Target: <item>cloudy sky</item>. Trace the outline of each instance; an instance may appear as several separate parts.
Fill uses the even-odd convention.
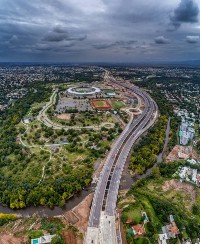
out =
[[[90,62],[94,61],[119,62],[140,62],[190,60],[200,59],[200,0],[36,0],[32,1],[24,0],[0,0],[0,61],[45,61],[60,62]]]

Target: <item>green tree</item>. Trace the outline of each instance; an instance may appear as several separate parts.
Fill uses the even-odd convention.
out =
[[[64,244],[65,243],[63,237],[60,235],[56,235],[56,236],[52,238],[51,244]]]
[[[159,178],[160,176],[160,172],[159,167],[155,166],[157,167],[153,167],[151,172],[151,176],[154,178]]]

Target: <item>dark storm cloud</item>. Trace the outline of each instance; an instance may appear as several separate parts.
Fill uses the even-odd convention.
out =
[[[93,47],[97,49],[107,49],[115,46],[115,43],[103,43],[101,44],[94,44]]]
[[[104,43],[94,44],[93,47],[97,49],[107,49],[115,47],[118,47],[127,49],[131,49],[131,46],[136,43],[138,42],[135,40],[129,40],[127,41],[117,41],[110,43],[108,42]]]
[[[175,28],[181,27],[179,26],[183,23],[196,23],[198,22],[199,8],[197,4],[194,0],[181,0],[181,1],[177,8],[175,9],[173,14],[170,19],[172,24]]]
[[[186,39],[187,42],[193,44],[194,43],[198,43],[200,39],[200,37],[198,36],[187,36]]]
[[[53,32],[63,34],[63,33],[67,33],[67,31],[66,27],[60,26],[58,25],[53,28]]]
[[[163,36],[159,36],[155,38],[154,41],[156,44],[165,44],[169,43],[169,40]]]
[[[50,31],[44,36],[43,41],[55,42],[68,41],[74,40],[75,41],[82,41],[86,39],[87,38],[86,34],[82,34],[80,33],[76,30],[69,30],[65,27],[59,26],[55,26],[53,29],[53,31]]]
[[[51,42],[72,41],[70,40],[78,41],[82,41],[86,39],[88,37],[85,35],[72,35],[68,33],[63,33],[49,32],[49,34],[48,32],[42,40],[44,41]]]
[[[119,60],[120,62],[127,61],[143,60],[147,59],[151,60],[164,57],[170,59],[176,57],[182,59],[186,58],[190,55],[194,57],[200,52],[199,45],[193,45],[193,49],[188,49],[188,43],[193,43],[198,42],[199,30],[198,18],[200,1],[184,0],[169,0],[165,1],[157,0],[71,0],[36,0],[32,1],[22,0],[0,0],[0,61],[13,57],[20,60],[25,57],[26,60],[42,60],[67,61],[114,61]],[[178,28],[183,23],[191,23],[194,25],[185,25],[177,31],[167,32],[166,30],[169,24],[169,19],[173,30]],[[170,42],[170,45],[161,46],[157,44],[165,44]],[[192,33],[189,37],[188,38],[188,33]]]

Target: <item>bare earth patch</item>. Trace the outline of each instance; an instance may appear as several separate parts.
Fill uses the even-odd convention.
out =
[[[194,203],[195,205],[196,199],[196,190],[194,186],[187,183],[180,182],[177,180],[168,180],[170,181],[165,181],[164,185],[162,187],[163,191],[173,190],[179,192],[185,192],[189,197],[190,195],[190,202],[189,207],[191,207]]]
[[[61,113],[63,114],[58,114],[57,117],[59,119],[66,120],[70,120],[71,116],[72,115],[65,113]]]
[[[192,148],[192,146],[182,146],[176,145],[169,154],[166,159],[167,162],[172,162],[176,160],[183,159],[193,158],[198,160],[199,158],[197,154]]]
[[[65,241],[65,244],[78,244],[77,239],[75,234],[72,230],[68,230],[63,233]]]
[[[28,243],[28,238],[26,237],[14,237],[13,234],[6,232],[5,233],[1,233],[0,238],[0,244],[24,244]]]
[[[135,201],[135,197],[133,196],[126,196],[126,195],[128,191],[129,190],[122,190],[119,192],[120,200],[118,204],[120,207],[121,209],[121,207],[124,208],[129,204],[134,203]],[[124,205],[125,203],[126,205]]]
[[[72,221],[72,223],[83,235],[84,236],[87,229],[87,225],[89,218],[90,211],[90,207],[92,202],[93,196],[95,194],[91,193],[78,205],[71,210],[65,213],[65,217],[69,220],[67,221]],[[76,242],[69,242],[70,244],[73,243],[82,244],[83,242],[84,241],[77,238],[76,237]]]
[[[92,193],[86,197],[80,204],[73,209],[73,211],[79,218],[79,220],[75,225],[79,230],[81,232],[84,234],[85,233],[87,229],[87,225],[89,218],[90,211],[90,207],[92,203],[93,196],[94,194]]]

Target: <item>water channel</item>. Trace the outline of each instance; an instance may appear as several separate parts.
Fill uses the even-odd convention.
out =
[[[62,208],[59,207],[55,207],[51,209],[49,207],[45,206],[36,206],[38,207],[32,206],[22,209],[16,210],[11,209],[8,207],[4,206],[0,206],[0,213],[7,213],[18,214],[24,217],[29,217],[36,213],[41,216],[51,217],[61,215],[65,212],[70,210],[76,206],[87,196],[91,193],[92,189],[90,188],[86,189],[88,190],[83,190],[79,193],[75,194],[73,197],[66,201],[66,203],[64,207]]]

